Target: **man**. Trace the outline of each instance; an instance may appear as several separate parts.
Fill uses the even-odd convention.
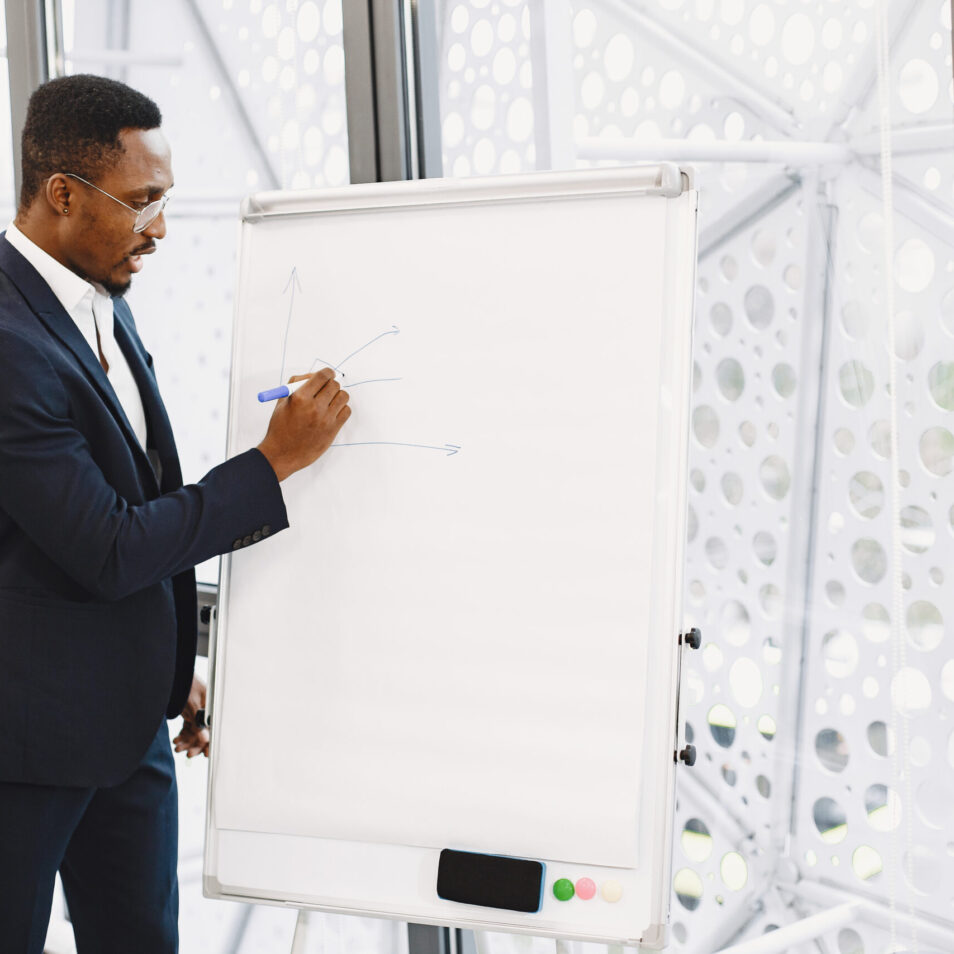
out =
[[[95,76],[73,76],[46,83],[31,96],[22,142],[23,183],[17,217],[0,240],[0,948],[6,954],[39,954],[43,947],[56,871],[61,873],[80,954],[169,954],[177,949],[176,784],[165,718],[187,717],[176,746],[195,754],[206,749],[208,737],[194,720],[205,690],[192,676],[197,632],[193,566],[215,555],[257,543],[288,526],[279,481],[320,457],[350,415],[346,394],[326,368],[277,406],[261,444],[215,468],[195,485],[183,486],[173,439],[151,365],[122,295],[166,231],[163,210],[174,180],[159,110],[151,100],[122,84]]]

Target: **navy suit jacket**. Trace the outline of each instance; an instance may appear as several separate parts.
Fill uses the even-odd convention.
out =
[[[172,431],[156,385],[151,356],[144,349],[125,301],[114,299],[115,336],[140,390],[148,426],[148,444],[161,465],[155,469],[134,434],[97,357],[40,274],[0,234],[0,780],[64,786],[108,786],[122,781],[134,770],[164,720],[181,712],[191,684],[196,644],[195,564],[256,541],[288,526],[279,482],[264,456],[254,448],[213,469],[198,484],[183,486]]]

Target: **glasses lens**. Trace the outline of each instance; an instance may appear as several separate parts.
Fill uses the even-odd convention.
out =
[[[133,231],[139,234],[155,221],[162,212],[170,196],[165,194],[163,197],[149,204],[139,212]]]

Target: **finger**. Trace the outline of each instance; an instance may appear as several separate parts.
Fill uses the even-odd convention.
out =
[[[318,392],[314,396],[314,400],[320,405],[328,406],[341,391],[341,384],[336,380],[333,379],[326,382]]]
[[[339,428],[345,424],[352,414],[352,410],[349,405],[344,405],[336,416],[335,421]]]
[[[302,374],[300,375],[293,375],[288,379],[287,384],[291,384],[302,380],[306,380],[312,375],[306,374]]]
[[[349,402],[350,397],[347,391],[340,389],[332,399],[329,405],[329,410],[336,413]]]
[[[329,382],[334,381],[335,373],[333,369],[326,367],[311,375],[308,383],[302,386],[297,393],[302,395],[305,398],[314,398]]]

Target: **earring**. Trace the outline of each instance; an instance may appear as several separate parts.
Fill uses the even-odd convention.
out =
[[[63,210],[63,214],[68,214],[68,208],[64,208]]]

